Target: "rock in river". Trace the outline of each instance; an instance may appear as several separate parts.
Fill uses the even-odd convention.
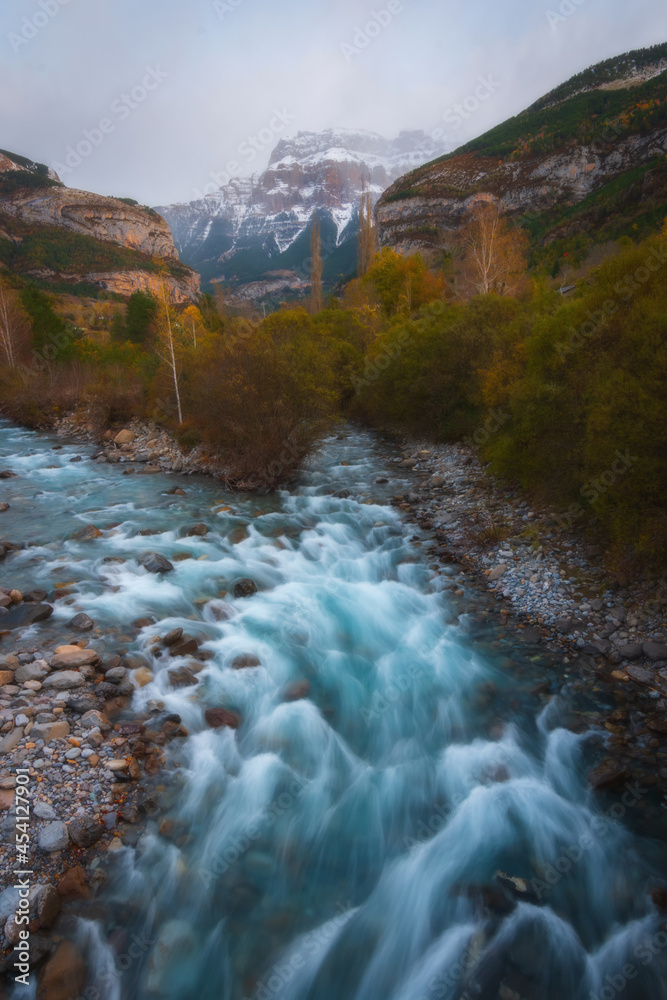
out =
[[[237,729],[241,723],[241,719],[238,714],[229,710],[222,708],[210,708],[205,711],[205,718],[208,725],[212,728],[220,728],[227,727]]]
[[[88,631],[93,629],[95,623],[86,613],[81,613],[77,615],[67,623],[67,627],[80,631]]]
[[[47,619],[53,614],[53,608],[47,604],[22,604],[14,608],[3,617],[2,622],[2,628],[9,630],[28,626]]]
[[[249,597],[256,593],[258,589],[257,586],[253,580],[248,578],[244,578],[234,583],[233,592],[235,598]]]
[[[174,567],[172,563],[159,553],[153,552],[145,552],[140,555],[138,561],[148,572],[158,574],[173,571]]]

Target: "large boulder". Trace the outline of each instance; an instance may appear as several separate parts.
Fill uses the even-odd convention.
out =
[[[72,538],[78,541],[87,541],[96,539],[102,536],[102,532],[94,525],[90,524],[85,526],[73,533]]]
[[[158,574],[169,572],[174,570],[173,564],[162,555],[155,552],[145,552],[140,555],[138,559],[139,564],[145,568],[149,573]]]
[[[29,681],[42,681],[47,675],[50,669],[49,664],[44,660],[40,659],[31,663],[22,664],[15,672],[14,677],[17,683],[23,684]]]
[[[661,642],[649,641],[644,643],[642,648],[645,656],[652,661],[667,660],[667,644]],[[6,617],[3,621],[3,628],[5,627]]]
[[[40,723],[36,723],[31,731],[31,739],[35,741],[41,739],[46,746],[57,739],[66,739],[70,734],[70,728],[69,723],[65,720],[59,720],[52,722]]]
[[[130,429],[123,429],[114,437],[114,443],[119,446],[130,444],[135,440],[136,435]]]
[[[596,791],[602,791],[616,788],[623,785],[631,779],[631,773],[627,768],[614,759],[610,758],[605,760],[589,773],[588,778],[589,785]]]
[[[67,652],[56,653],[51,660],[51,668],[56,671],[61,670],[65,670],[80,669],[86,666],[96,666],[100,661],[99,654],[94,650],[89,648],[81,649],[71,646]]]
[[[59,880],[57,889],[60,896],[68,900],[83,899],[87,899],[91,897],[91,892],[87,884],[85,871],[81,866],[77,866],[68,870],[63,877]]]
[[[207,525],[203,523],[198,523],[185,530],[185,535],[191,537],[204,536],[209,533],[209,529]]]
[[[67,623],[67,627],[79,631],[89,631],[93,629],[95,623],[86,613],[81,613],[77,615]]]
[[[205,719],[209,727],[214,729],[226,727],[236,729],[241,725],[241,717],[236,713],[227,709],[221,708],[210,708],[205,711]]]
[[[71,840],[76,846],[85,848],[94,845],[102,836],[104,832],[104,827],[90,815],[85,814],[81,816],[76,816],[69,822],[68,827],[69,836]]]
[[[60,821],[55,821],[47,824],[39,833],[37,839],[39,848],[46,853],[50,853],[65,849],[69,843],[68,829],[65,823]]]
[[[38,886],[33,903],[38,918],[42,928],[49,928],[53,923],[59,914],[62,906],[60,897],[54,885],[49,884]]]
[[[3,630],[10,630],[31,625],[45,620],[51,617],[53,613],[53,608],[47,604],[35,604],[25,603],[15,607],[2,617],[2,626]]]
[[[85,677],[80,673],[76,671],[66,670],[61,670],[46,677],[42,683],[42,687],[59,691],[70,690],[82,686],[85,682]]]
[[[82,995],[86,982],[87,974],[84,959],[74,944],[65,940],[60,945],[44,967],[39,978],[37,993],[37,1000],[71,1000]]]

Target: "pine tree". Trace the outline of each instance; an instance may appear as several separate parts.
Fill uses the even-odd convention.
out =
[[[312,313],[318,313],[323,307],[322,278],[323,264],[322,266],[320,223],[316,215],[313,216],[311,235],[311,309]]]
[[[365,182],[362,186],[359,221],[358,254],[358,264],[357,274],[360,278],[367,272],[375,256],[377,244],[377,238],[371,193],[365,189]]]

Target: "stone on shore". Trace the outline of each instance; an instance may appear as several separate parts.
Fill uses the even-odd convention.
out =
[[[609,790],[623,785],[632,778],[629,770],[614,759],[610,758],[604,761],[590,772],[588,776],[588,783],[595,790]]]
[[[46,853],[50,853],[65,849],[69,843],[68,829],[65,823],[61,821],[55,821],[48,824],[39,831],[37,839],[39,848]]]
[[[76,671],[66,670],[62,670],[48,676],[42,683],[43,688],[53,689],[59,691],[70,690],[82,686],[85,682],[85,677],[80,673]]]
[[[53,671],[70,670],[76,670],[86,666],[95,666],[99,664],[100,660],[99,654],[93,649],[87,648],[83,650],[72,646],[71,650],[55,654],[51,660],[51,667]]]
[[[69,821],[68,828],[69,837],[76,846],[86,848],[95,844],[104,835],[104,827],[92,816],[87,814],[80,816],[76,816]]]
[[[123,429],[114,437],[114,443],[119,446],[130,444],[135,440],[136,435],[130,429]]]

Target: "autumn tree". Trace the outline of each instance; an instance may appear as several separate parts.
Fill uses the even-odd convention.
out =
[[[322,280],[322,272],[323,268],[321,250],[321,243],[320,222],[315,214],[312,221],[311,238],[311,309],[312,313],[318,313],[323,307]]]
[[[203,315],[198,307],[193,304],[185,309],[182,315],[182,328],[187,342],[196,350],[201,341],[205,328]]]
[[[365,275],[371,265],[376,252],[377,244],[377,235],[371,194],[363,184],[362,188],[359,219],[358,252],[358,267],[357,272],[359,278]]]
[[[526,273],[528,235],[518,227],[512,227],[502,218],[496,205],[481,201],[474,207],[459,235],[459,243],[463,257],[461,276],[466,289],[472,294],[484,294],[493,293],[511,295],[516,293],[520,280]]]
[[[30,320],[17,295],[7,284],[0,280],[0,363],[11,368],[17,367],[28,344],[31,330]]]

